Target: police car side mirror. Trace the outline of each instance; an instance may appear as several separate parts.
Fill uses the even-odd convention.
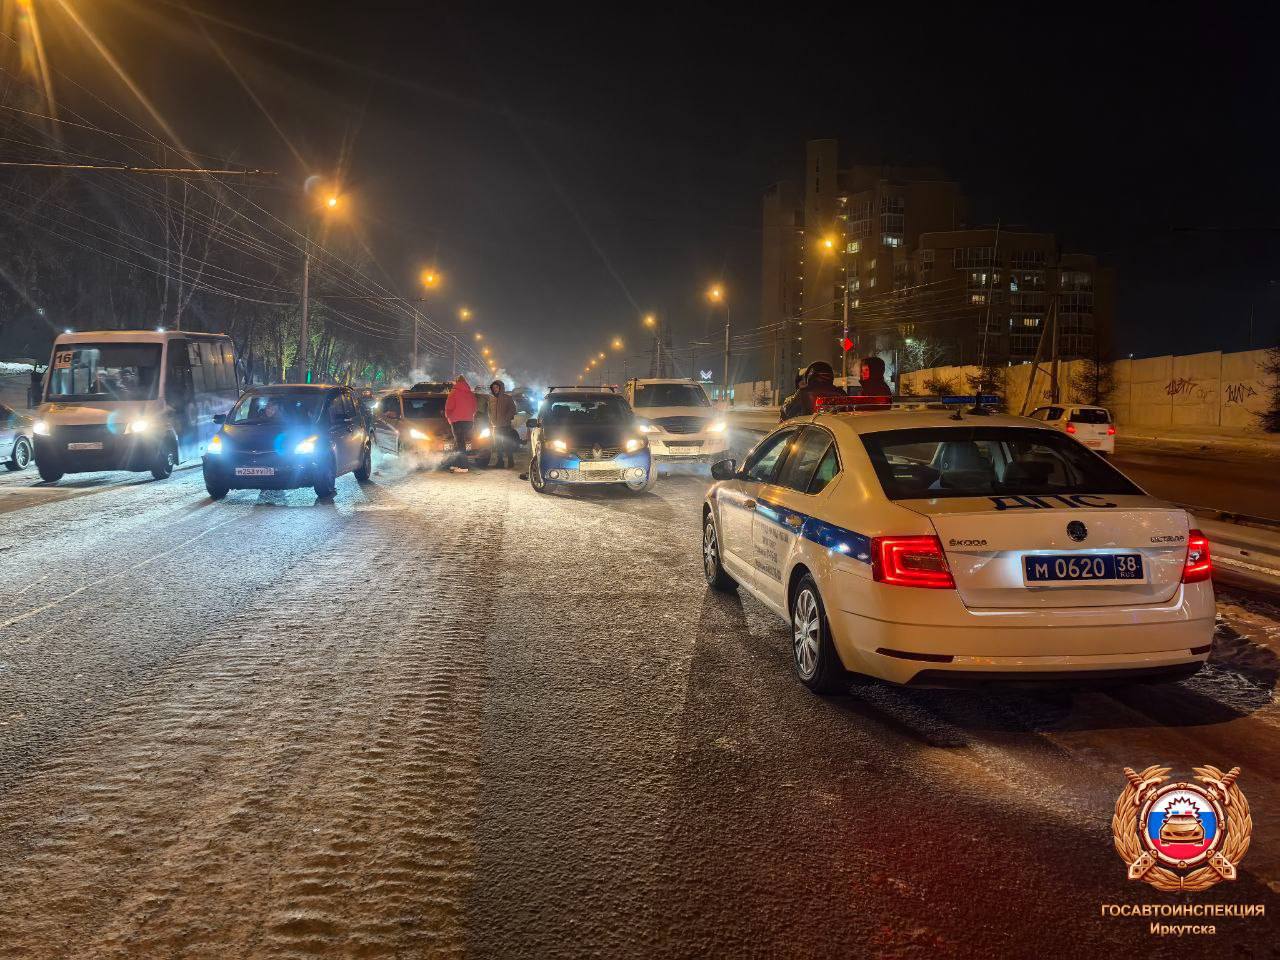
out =
[[[735,477],[737,465],[735,459],[726,459],[712,463],[711,470],[712,477],[717,480],[728,480]]]
[[[539,419],[535,417],[531,417],[526,422],[526,426],[531,429],[536,429],[541,427],[541,423]]]

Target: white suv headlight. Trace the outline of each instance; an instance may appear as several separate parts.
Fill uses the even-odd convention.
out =
[[[637,427],[639,431],[646,434],[658,432],[660,428],[654,424],[646,422],[637,423]]]
[[[625,442],[625,450],[629,453],[638,451],[645,446],[646,442],[643,438],[637,438],[633,437],[627,439]]]
[[[142,434],[150,431],[152,427],[152,422],[144,418],[138,418],[129,422],[126,427],[125,434]]]
[[[707,432],[713,434],[721,434],[725,432],[727,428],[727,422],[722,420],[710,424],[707,428]]]
[[[300,455],[308,455],[314,453],[316,444],[318,437],[313,435],[297,443],[294,449],[294,453]]]

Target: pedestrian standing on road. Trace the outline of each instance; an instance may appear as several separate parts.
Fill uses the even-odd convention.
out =
[[[459,376],[450,392],[445,405],[445,416],[452,430],[454,442],[454,452],[449,461],[450,472],[459,473],[468,472],[468,455],[467,450],[477,406],[476,396],[463,376]]]
[[[809,365],[804,374],[804,384],[793,397],[789,399],[782,412],[784,419],[799,416],[807,416],[814,413],[816,397],[846,396],[846,392],[834,384],[835,375],[832,366],[824,361],[815,361]]]
[[[499,468],[514,467],[514,448],[511,441],[512,422],[516,413],[516,406],[514,400],[506,391],[505,384],[500,380],[495,380],[490,386],[491,399],[488,404],[488,418],[490,426],[492,447],[497,459],[494,465]]]

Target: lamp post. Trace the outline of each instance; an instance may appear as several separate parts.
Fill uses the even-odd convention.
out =
[[[728,404],[730,393],[729,383],[730,369],[730,311],[723,286],[719,284],[714,284],[707,290],[707,299],[714,304],[723,304],[725,309],[723,375],[723,397]]]
[[[662,345],[662,333],[661,322],[654,313],[648,313],[643,318],[644,326],[654,331],[654,341],[656,346],[654,376],[662,377],[663,370]]]
[[[312,247],[312,220],[308,218],[306,224],[303,265],[301,315],[299,337],[299,349],[297,365],[297,375],[300,382],[310,382],[309,357],[309,302],[310,270]],[[335,192],[329,192],[321,202],[320,211],[324,216],[336,212],[341,202],[341,196]]]
[[[849,338],[849,289],[847,265],[847,247],[842,236],[827,236],[822,241],[822,247],[824,252],[829,254],[835,252],[835,247],[839,243],[839,254],[842,279],[843,321],[841,342],[842,364],[842,384],[847,390],[848,378],[848,358],[849,350],[844,349],[844,344]]]

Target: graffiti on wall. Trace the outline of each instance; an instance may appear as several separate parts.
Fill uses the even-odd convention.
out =
[[[1197,402],[1204,402],[1211,399],[1211,395],[1205,385],[1194,379],[1185,377],[1175,377],[1166,384],[1165,391],[1168,396],[1172,398],[1182,397]]]
[[[1243,404],[1250,398],[1258,395],[1259,391],[1249,382],[1241,381],[1233,383],[1229,383],[1224,386],[1223,395],[1226,404]]]

